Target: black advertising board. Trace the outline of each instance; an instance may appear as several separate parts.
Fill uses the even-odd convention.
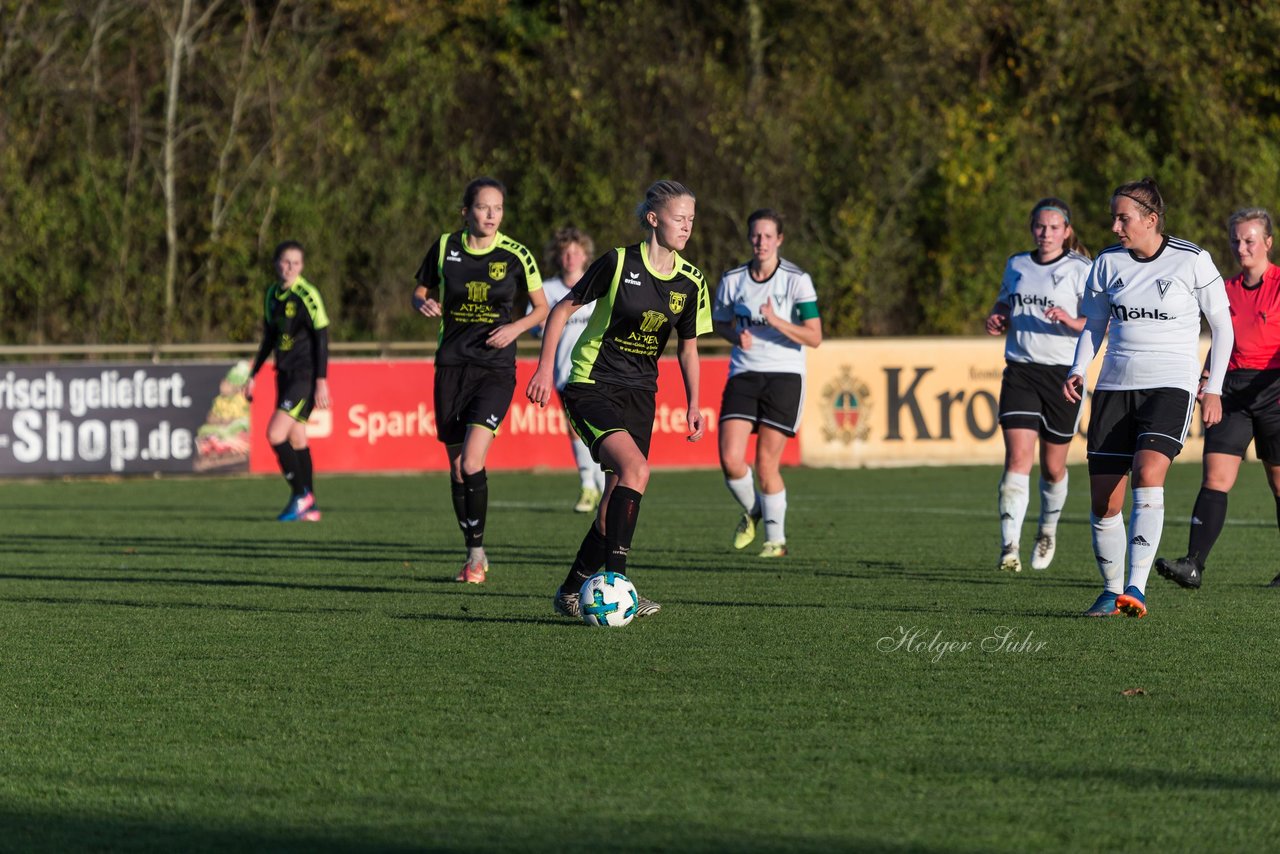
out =
[[[0,476],[108,475],[248,471],[249,407],[240,392],[248,367],[242,362],[234,364],[158,364],[112,363],[0,366]]]

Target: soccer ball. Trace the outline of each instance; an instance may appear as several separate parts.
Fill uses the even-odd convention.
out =
[[[602,627],[623,627],[630,623],[637,613],[638,596],[634,586],[623,574],[612,572],[602,572],[592,576],[585,581],[580,590],[580,604],[583,620],[587,625]]]

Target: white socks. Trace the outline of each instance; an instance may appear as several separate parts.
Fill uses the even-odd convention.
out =
[[[1133,498],[1130,522],[1131,537],[1128,548],[1129,564],[1129,585],[1137,588],[1145,593],[1145,586],[1161,539],[1164,517],[1163,487],[1136,488],[1132,490]]]
[[[1093,545],[1099,570],[1104,582],[1104,587],[1108,592],[1119,594],[1123,592],[1124,566],[1126,551],[1126,536],[1122,514],[1118,513],[1111,517],[1099,518],[1090,513]]]
[[[603,493],[605,474],[599,465],[591,458],[590,451],[574,432],[571,436],[571,445],[576,465],[578,469],[582,488],[593,488]]]
[[[1068,475],[1064,473],[1062,480],[1056,483],[1051,483],[1041,477],[1039,482],[1041,503],[1039,522],[1039,528],[1041,532],[1052,535],[1056,533],[1056,528],[1067,497],[1068,489]]]
[[[754,483],[754,474],[752,468],[748,467],[745,475],[737,479],[725,479],[726,486],[745,512],[757,517],[761,515],[761,511]]]
[[[998,492],[998,507],[1000,516],[1001,542],[1002,546],[1019,544],[1022,527],[1029,501],[1029,475],[1006,471],[1000,482]]]
[[[765,530],[764,538],[766,542],[775,543],[784,543],[786,539],[785,534],[785,518],[787,506],[786,493],[785,489],[775,494],[759,494]]]
[[[1129,525],[1132,537],[1126,541],[1125,525],[1121,514],[1101,519],[1091,515],[1094,550],[1106,590],[1118,594],[1123,592],[1124,569],[1126,554],[1129,568],[1129,584],[1143,592],[1161,539],[1164,517],[1163,487],[1133,488],[1133,502]]]

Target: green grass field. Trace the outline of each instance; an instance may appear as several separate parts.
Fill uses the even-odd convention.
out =
[[[286,491],[277,479],[0,483],[5,545],[0,587],[0,850],[257,851],[636,849],[771,851],[1261,850],[1280,838],[1276,647],[1280,590],[1265,587],[1279,568],[1274,504],[1254,463],[1232,493],[1231,519],[1199,593],[1151,578],[1148,619],[1079,619],[1100,586],[1089,543],[1085,471],[1076,468],[1056,562],[1047,573],[997,574],[996,468],[789,472],[791,557],[770,563],[726,548],[736,515],[717,472],[656,472],[644,504],[629,572],[642,592],[664,604],[661,615],[609,632],[553,617],[549,602],[585,527],[568,508],[577,492],[572,475],[491,475],[488,544],[494,570],[483,589],[453,583],[462,552],[443,477],[320,477],[321,525],[274,523]],[[1200,468],[1187,463],[1171,473],[1163,555],[1181,555]],[[882,649],[903,631],[957,645],[946,651]]]

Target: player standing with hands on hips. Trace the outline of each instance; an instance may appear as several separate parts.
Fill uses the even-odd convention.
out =
[[[747,217],[748,237],[753,249],[752,261],[724,273],[717,289],[713,317],[716,332],[735,345],[731,352],[729,378],[723,393],[719,423],[719,457],[727,488],[741,506],[742,515],[734,534],[733,547],[743,550],[754,540],[758,521],[764,520],[765,538],[760,558],[775,558],[787,555],[785,520],[787,505],[785,485],[780,473],[780,459],[786,443],[798,430],[805,389],[805,347],[817,348],[823,339],[814,286],[808,274],[778,254],[784,238],[782,217],[774,210],[761,208]],[[761,483],[758,492],[746,456],[750,433],[757,433],[755,474]]]
[[[277,407],[267,425],[267,437],[292,492],[288,503],[277,519],[281,521],[319,521],[322,516],[313,492],[313,464],[306,434],[306,425],[313,408],[327,409],[331,404],[327,375],[329,321],[319,291],[302,277],[304,250],[300,242],[289,240],[277,245],[273,258],[278,280],[267,287],[264,299],[263,339],[251,368],[245,391],[246,399],[253,400],[254,377],[273,350],[275,355]]]
[[[1037,438],[1040,443],[1040,510],[1038,531],[1031,553],[1031,568],[1042,571],[1050,565],[1056,549],[1056,527],[1068,494],[1067,452],[1077,429],[1082,403],[1063,400],[1062,387],[1073,359],[1077,337],[1085,322],[1078,312],[1090,266],[1087,252],[1074,234],[1069,206],[1060,199],[1049,197],[1037,202],[1030,213],[1030,228],[1037,250],[1012,255],[1007,261],[999,294],[984,327],[990,335],[1006,334],[1005,359],[999,402],[999,418],[1005,445],[1005,465],[997,496],[1001,535],[1000,570],[1021,572],[1020,536],[1029,501],[1029,478],[1035,457]]]
[[[1260,207],[1237,211],[1228,221],[1228,237],[1242,270],[1224,284],[1231,309],[1234,341],[1222,396],[1222,420],[1208,429],[1205,435],[1202,484],[1193,509],[1187,555],[1173,560],[1156,559],[1156,572],[1185,588],[1199,589],[1207,558],[1223,529],[1227,513],[1228,494],[1235,483],[1244,455],[1253,440],[1276,502],[1277,520],[1280,524],[1280,268],[1270,263],[1273,225],[1270,214]],[[1280,588],[1280,574],[1269,585]],[[1202,373],[1202,384],[1207,378],[1207,371]]]
[[[695,212],[695,195],[677,182],[666,180],[651,184],[636,212],[648,238],[636,245],[614,249],[594,261],[567,298],[560,301],[547,320],[539,365],[526,390],[529,401],[545,406],[553,397],[555,352],[568,319],[585,304],[598,303],[574,350],[571,377],[561,394],[572,426],[607,472],[605,493],[569,572],[553,598],[554,611],[564,616],[581,617],[579,590],[584,582],[602,568],[624,574],[642,499],[650,474],[648,455],[656,404],[658,361],[674,328],[679,339],[678,358],[686,392],[690,442],[702,438],[704,426],[699,406],[699,361],[696,336],[712,331],[709,295],[701,272],[679,255],[691,236]],[[640,597],[635,615],[648,616],[660,610],[659,603]]]
[[[516,339],[546,318],[547,306],[537,265],[527,248],[498,231],[503,219],[506,189],[497,179],[484,177],[473,180],[465,189],[461,212],[465,226],[463,231],[443,234],[427,253],[415,277],[418,284],[413,295],[413,305],[422,316],[442,318],[435,360],[434,402],[438,438],[445,445],[450,468],[452,502],[468,555],[456,578],[457,582],[484,583],[490,566],[483,543],[488,499],[486,458],[497,431],[510,406],[515,387]],[[533,308],[517,320],[514,313],[515,298],[525,292]]]
[[[1164,482],[1169,466],[1182,448],[1194,409],[1200,371],[1199,342],[1200,314],[1206,317],[1212,336],[1211,356],[1201,398],[1201,415],[1206,428],[1221,421],[1221,393],[1233,343],[1230,312],[1223,281],[1208,252],[1184,240],[1163,234],[1165,205],[1154,180],[1147,178],[1118,187],[1111,198],[1112,230],[1121,242],[1099,253],[1088,278],[1082,312],[1086,320],[1063,393],[1072,404],[1082,399],[1085,372],[1107,333],[1108,347],[1095,388],[1088,435],[1093,546],[1105,589],[1085,614],[1098,617],[1117,615],[1146,616],[1145,588],[1162,533],[1164,517]],[[1134,484],[1128,537],[1121,514],[1130,471]],[[1123,585],[1127,551],[1129,582]]]

